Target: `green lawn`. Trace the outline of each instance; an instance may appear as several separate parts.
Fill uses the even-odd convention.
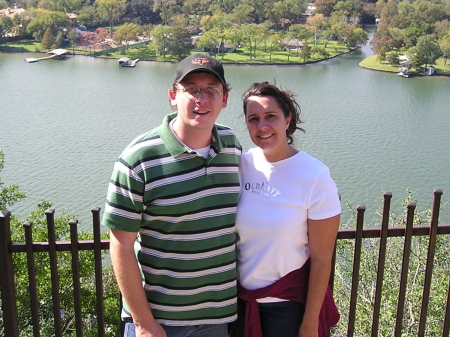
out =
[[[243,48],[239,48],[233,53],[217,54],[216,57],[224,63],[268,64],[300,64],[320,61],[322,59],[309,59],[304,62],[302,58],[298,56],[297,51],[273,51],[271,56],[269,50],[258,49],[256,52],[256,57],[250,57],[249,51]],[[126,53],[119,52],[113,53],[107,56],[113,58],[129,57],[134,59],[138,58],[142,60],[157,61],[172,61],[176,63],[177,59],[167,54],[166,57],[162,56],[155,56],[156,52],[148,48],[140,47],[142,48],[130,48]],[[350,51],[349,49],[343,45],[339,45],[334,41],[330,41],[326,49],[331,57]],[[318,45],[323,48],[324,43]]]
[[[394,66],[388,63],[380,62],[377,57],[377,55],[373,55],[368,57],[359,63],[361,67],[369,69],[374,70],[389,72],[393,72],[397,73],[399,66]],[[438,75],[450,76],[450,62],[447,62],[447,66],[444,66],[444,58],[439,58],[435,65],[433,65],[436,69]]]
[[[9,43],[1,45],[0,46],[0,51],[9,52],[41,52],[42,48],[40,43],[35,42],[35,40],[20,40],[22,41],[17,41],[13,43]]]

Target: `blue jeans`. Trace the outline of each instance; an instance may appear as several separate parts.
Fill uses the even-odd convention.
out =
[[[161,325],[166,332],[168,337],[228,337],[228,324],[204,324],[206,325],[186,326],[173,326]],[[126,323],[125,326],[124,337],[135,337],[135,328],[134,323]]]
[[[300,327],[303,320],[304,310],[304,306],[302,303],[291,301],[282,301],[284,302],[266,303],[258,303],[261,325],[262,333],[263,337],[298,337]],[[241,311],[237,311],[239,312],[238,318],[235,324],[236,333],[237,337],[244,337],[244,324],[245,316],[241,315]],[[240,300],[239,301],[239,306],[245,307],[245,302]]]

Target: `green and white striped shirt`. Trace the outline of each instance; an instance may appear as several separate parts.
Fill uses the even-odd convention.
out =
[[[238,170],[241,147],[232,130],[217,124],[213,130],[213,138],[208,157],[204,158],[180,143],[169,128],[170,121],[176,117],[175,113],[167,116],[161,126],[135,139],[124,151],[116,162],[109,186],[103,224],[110,228],[139,233],[139,248],[137,254],[143,275],[145,292],[154,317],[162,324],[177,325],[219,324],[233,321],[236,317],[235,217],[239,188]],[[128,311],[125,304],[124,311]]]

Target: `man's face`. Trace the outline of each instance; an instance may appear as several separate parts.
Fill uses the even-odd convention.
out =
[[[217,119],[222,108],[227,107],[228,93],[223,92],[223,84],[212,74],[204,72],[194,72],[187,75],[181,82],[176,84],[177,91],[175,93],[169,88],[169,95],[172,105],[176,106],[178,113],[178,119],[181,127],[186,131],[193,129],[202,129],[211,131]]]

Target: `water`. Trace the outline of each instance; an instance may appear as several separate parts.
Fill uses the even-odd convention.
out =
[[[343,200],[344,222],[349,216],[344,203],[350,201],[354,208],[359,204],[366,204],[367,220],[375,218],[384,190],[393,192],[393,209],[401,210],[401,200],[406,197],[406,188],[411,189],[418,200],[418,210],[424,210],[429,206],[435,188],[444,189],[443,202],[450,191],[450,143],[447,138],[450,133],[450,77],[405,78],[391,74],[366,70],[358,67],[358,63],[372,52],[367,45],[361,50],[317,64],[304,66],[270,66],[226,65],[226,77],[232,88],[228,108],[222,112],[219,122],[230,126],[237,132],[245,150],[252,146],[243,123],[240,95],[252,82],[268,80],[296,92],[301,106],[306,134],[298,134],[296,146],[324,161],[330,168]],[[0,54],[0,149],[7,155],[2,179],[5,184],[17,184],[29,197],[10,208],[12,212],[24,217],[43,199],[53,202],[57,214],[63,210],[76,215],[84,229],[90,227],[90,209],[98,205],[103,208],[107,185],[115,160],[125,146],[136,136],[158,125],[170,109],[166,91],[171,84],[175,65],[170,63],[139,62],[135,68],[120,68],[116,61],[79,56],[63,61],[49,60],[28,64],[23,59],[41,54]],[[450,212],[446,209],[441,215],[441,222],[450,222]]]

